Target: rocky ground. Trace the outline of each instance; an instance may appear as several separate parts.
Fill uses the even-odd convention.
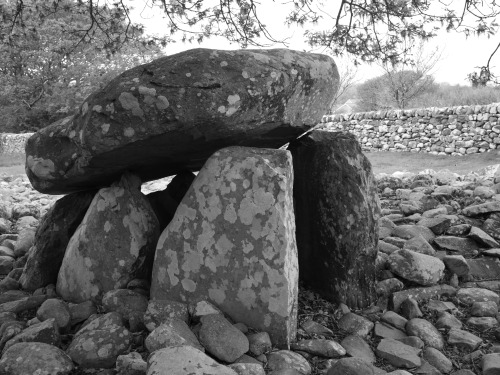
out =
[[[0,373],[11,374],[214,374],[391,374],[500,374],[500,333],[498,305],[500,298],[500,176],[494,177],[495,169],[490,167],[481,175],[474,173],[462,177],[449,172],[426,171],[421,174],[401,173],[377,176],[381,206],[379,254],[377,261],[378,273],[378,303],[365,311],[349,311],[348,306],[331,304],[304,287],[299,293],[299,326],[297,340],[290,351],[273,348],[266,332],[256,332],[240,323],[230,322],[207,302],[188,307],[178,303],[162,304],[147,301],[148,285],[142,280],[135,280],[125,289],[108,292],[98,307],[91,303],[71,304],[58,299],[53,284],[29,294],[19,289],[18,281],[40,219],[58,197],[41,194],[33,190],[25,177],[0,176],[0,274],[4,278],[0,282]],[[144,192],[163,189],[167,181],[160,181],[143,186]]]

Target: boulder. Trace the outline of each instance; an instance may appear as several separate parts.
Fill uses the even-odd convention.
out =
[[[124,288],[132,279],[150,274],[154,255],[154,248],[159,234],[158,221],[148,201],[140,191],[141,182],[137,177],[130,174],[125,174],[120,181],[107,188],[100,189],[94,198],[82,222],[70,240],[57,278],[57,293],[66,300],[77,303],[92,299],[97,301],[101,299],[103,294],[110,290]]]
[[[216,152],[206,163],[197,176],[178,208],[174,218],[161,235],[157,247],[150,295],[153,300],[168,299],[192,304],[207,299],[236,321],[269,333],[275,345],[286,347],[295,336],[298,283],[298,267],[292,194],[292,162],[290,153],[283,150],[257,149],[242,147],[231,147]]]
[[[138,66],[121,74],[102,89],[88,97],[74,116],[66,118],[38,131],[28,140],[26,148],[26,172],[33,186],[41,192],[56,194],[109,185],[127,170],[137,175],[144,181],[172,175],[184,170],[198,170],[216,150],[232,145],[278,148],[319,123],[323,114],[327,111],[338,88],[339,76],[335,62],[328,56],[284,49],[223,51],[198,48],[158,59],[148,64]]]
[[[291,143],[288,148],[292,153],[295,173],[294,196],[297,232],[297,242],[301,280],[307,285],[332,302],[342,302],[353,308],[364,308],[371,304],[376,297],[375,288],[375,260],[377,253],[379,205],[375,182],[370,162],[361,152],[361,148],[354,135],[322,131],[314,131]]]
[[[32,291],[50,284],[55,284],[57,281],[57,276],[68,244],[70,239],[83,219],[88,208],[92,200],[95,195],[95,191],[85,191],[85,192],[70,194],[56,201],[56,202],[43,218],[36,232],[34,245],[30,251],[22,274],[19,281],[23,289]]]

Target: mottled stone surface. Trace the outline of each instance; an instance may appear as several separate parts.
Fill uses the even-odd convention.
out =
[[[353,308],[367,307],[376,298],[375,287],[375,260],[377,252],[379,204],[375,183],[370,162],[362,153],[359,144],[351,134],[314,131],[289,144],[289,149],[292,153],[295,173],[294,193],[297,233],[297,245],[299,254],[300,276],[304,283],[331,301],[344,303]]]
[[[125,288],[128,282],[134,278],[144,276],[150,272],[154,253],[154,247],[159,234],[158,221],[147,200],[140,191],[141,182],[138,178],[127,173],[121,180],[110,187],[101,189],[94,198],[82,222],[70,240],[59,273],[57,283],[57,291],[65,300],[78,303],[91,299],[99,300],[105,292],[115,289]]]
[[[174,218],[161,235],[158,243],[154,265],[151,290],[151,299],[169,299],[193,303],[207,298],[235,321],[269,333],[275,345],[286,347],[295,336],[298,281],[298,268],[292,195],[293,178],[290,152],[282,150],[259,149],[233,147],[218,151],[209,159],[198,175],[179,207]]]
[[[198,170],[211,154],[221,148],[235,145],[277,148],[281,146],[318,123],[329,107],[338,87],[339,76],[336,65],[330,57],[285,49],[224,51],[199,48],[164,57],[124,72],[101,90],[96,92],[85,100],[76,115],[59,121],[37,132],[28,140],[26,150],[26,171],[34,187],[41,192],[60,193],[109,184],[115,180],[126,170],[138,175],[145,181],[175,174],[183,169]]]
[[[58,200],[42,219],[36,233],[34,247],[30,250],[27,261],[19,281],[22,287],[27,290],[32,291],[50,284],[55,284],[57,280],[57,276],[69,241],[72,236],[81,222],[95,194],[95,191],[85,191],[85,192],[70,194]]]

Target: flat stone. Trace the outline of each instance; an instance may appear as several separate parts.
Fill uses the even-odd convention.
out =
[[[291,369],[296,370],[302,374],[307,375],[311,374],[312,370],[310,365],[304,357],[297,353],[291,351],[285,350],[278,350],[280,351],[271,352],[267,357],[268,362],[267,363],[268,368],[273,371],[280,370]]]
[[[498,279],[500,276],[500,262],[496,259],[489,257],[482,257],[484,258],[470,259],[466,259],[470,269],[469,273],[472,278],[476,280],[491,279]]]
[[[498,308],[497,304],[493,301],[487,301],[483,302],[474,302],[471,307],[470,314],[475,317],[495,317],[498,313]]]
[[[330,302],[341,302],[354,309],[369,307],[375,300],[377,241],[378,228],[377,223],[380,211],[376,185],[370,162],[363,154],[359,144],[353,135],[343,132],[313,131],[290,143],[288,149],[292,153],[294,174],[293,196],[297,230],[297,242],[300,272],[299,276],[304,285],[317,292]]]
[[[399,247],[393,244],[380,240],[378,243],[378,247],[379,251],[384,252],[382,253],[390,254],[395,251],[399,250],[402,247]],[[402,241],[403,246],[405,245],[407,241]]]
[[[40,323],[35,324],[28,327],[7,342],[4,347],[4,351],[10,347],[18,343],[23,342],[40,342],[55,346],[59,345],[60,341],[59,328],[56,323],[55,319],[52,318]]]
[[[37,308],[47,299],[47,295],[35,295],[23,298],[13,301],[0,304],[0,313],[5,312],[9,312],[18,313],[35,308]]]
[[[427,227],[422,225],[401,225],[394,228],[392,234],[393,236],[402,238],[408,240],[417,236],[422,236],[426,241],[431,242],[436,237],[434,233]]]
[[[130,174],[126,174],[110,187],[99,190],[95,196],[82,222],[71,238],[65,253],[57,279],[57,292],[64,300],[76,303],[92,300],[99,302],[103,294],[111,290],[125,288],[132,279],[147,275],[151,270],[156,245],[159,234],[159,226],[158,221],[149,203],[140,190],[141,182],[139,178]]]
[[[162,374],[177,375],[239,375],[236,371],[220,364],[199,350],[191,346],[177,346],[157,350],[148,357],[147,364],[147,370],[146,375],[158,375]]]
[[[381,321],[391,325],[392,326],[401,330],[405,330],[405,327],[408,320],[402,316],[394,312],[389,310],[390,311],[387,311],[380,317]]]
[[[471,238],[477,242],[480,245],[486,248],[496,248],[500,247],[500,244],[493,238],[481,229],[474,226],[473,226],[470,231],[467,237]]]
[[[289,142],[320,122],[337,91],[339,78],[337,68],[331,57],[286,49],[225,51],[196,48],[177,54],[163,57],[122,73],[103,88],[87,98],[74,116],[59,121],[35,133],[27,142],[27,174],[34,188],[45,193],[57,194],[109,185],[126,171],[138,175],[143,182],[176,174],[183,170],[198,170],[213,153],[223,148],[237,144],[250,147],[277,148]],[[143,73],[146,69],[149,73],[146,77]]]
[[[332,335],[333,331],[323,325],[312,320],[307,320],[309,321],[306,321],[301,324],[301,328],[306,332],[310,334],[325,335]]]
[[[314,355],[316,355],[328,358],[336,358],[344,356],[346,354],[346,350],[338,343],[336,341],[323,339],[311,339],[309,340],[301,340],[291,345],[292,350],[305,352]]]
[[[203,352],[206,351],[205,350],[187,324],[183,321],[179,319],[173,318],[162,324],[153,330],[146,338],[144,343],[149,352],[152,353],[157,350],[168,347],[179,346],[185,346],[189,345]]]
[[[407,336],[407,337],[396,340],[399,341],[405,344],[413,347],[419,349],[423,349],[425,345],[424,343],[419,337],[415,336]]]
[[[265,375],[265,371],[263,366],[262,364],[250,363],[232,363],[234,364],[229,364],[228,367],[229,368],[233,370],[239,375],[243,374],[248,375]]]
[[[411,368],[417,367],[421,365],[421,361],[419,355],[421,350],[404,344],[399,341],[391,339],[382,339],[377,347],[376,353],[380,357],[385,359],[394,366],[398,367]]]
[[[198,333],[200,343],[204,346],[208,353],[220,360],[230,363],[234,362],[238,358],[249,350],[249,342],[246,336],[236,328],[220,314],[212,314],[201,317],[201,327]]]
[[[490,218],[485,220],[482,226],[482,229],[488,234],[495,239],[495,240],[500,241],[500,220],[496,219],[497,220]]]
[[[400,250],[391,254],[388,260],[391,271],[403,278],[425,286],[434,285],[442,278],[445,267],[442,261],[434,257],[407,250]]]
[[[182,302],[193,303],[207,299],[234,320],[270,334],[273,344],[286,348],[294,338],[296,330],[296,308],[298,289],[298,264],[292,191],[292,162],[289,151],[238,147],[232,147],[217,151],[206,163],[184,197],[172,221],[163,232],[158,242],[152,277],[151,299],[170,299]]]
[[[445,233],[448,235],[453,236],[462,236],[468,234],[471,228],[471,224],[459,224],[451,226]]]
[[[470,317],[467,321],[466,323],[477,331],[482,332],[496,328],[499,324],[496,318],[490,317]]]
[[[449,358],[448,358],[440,351],[434,348],[430,347],[426,347],[423,352],[423,358],[438,370],[443,373],[448,374],[453,370],[453,365]]]
[[[433,347],[439,350],[442,350],[444,346],[444,339],[442,335],[433,324],[426,320],[418,318],[413,319],[409,320],[406,326],[406,333],[411,336],[416,336],[422,339],[423,342],[428,346]]]
[[[438,216],[440,217],[425,217],[418,222],[417,225],[419,225],[427,227],[436,235],[440,235],[446,232],[451,225],[451,219],[447,217],[443,216]]]
[[[467,251],[478,250],[480,249],[480,246],[473,240],[469,238],[465,238],[452,236],[441,236],[434,239],[434,243],[440,248],[445,250],[452,251],[460,253],[466,253]]]
[[[371,332],[375,324],[363,317],[359,315],[352,313],[347,313],[342,316],[339,320],[337,324],[340,329],[351,334],[355,334],[365,339]]]
[[[432,299],[428,301],[427,305],[427,309],[431,311],[439,312],[444,311],[454,311],[458,310],[454,303],[438,300]]]
[[[500,299],[498,294],[489,290],[481,288],[462,288],[457,292],[456,296],[459,301],[467,305],[471,305],[475,302],[482,302],[491,301],[495,302],[498,306]]]
[[[420,235],[418,235],[408,240],[404,243],[403,250],[410,250],[415,252],[424,254],[429,255],[434,255],[436,251],[434,249],[424,237]]]
[[[407,334],[403,331],[388,324],[381,322],[376,322],[374,328],[374,332],[375,336],[383,338],[397,339],[401,339],[402,338],[407,337]]]
[[[345,348],[346,352],[349,356],[359,358],[364,360],[369,363],[375,363],[376,359],[375,355],[372,350],[369,344],[362,338],[357,335],[349,335],[344,338],[341,342],[342,347]]]
[[[355,357],[353,358],[342,358],[335,363],[328,371],[327,375],[377,375],[384,374],[385,372],[360,358]]]
[[[451,297],[455,295],[457,291],[457,289],[451,286],[443,284],[433,286],[424,288],[412,288],[408,289],[398,292],[393,293],[392,297],[390,300],[390,304],[392,308],[395,312],[398,312],[401,305],[406,299],[411,298],[418,302],[424,300],[444,296]]]
[[[0,372],[11,375],[43,374],[60,375],[68,375],[73,371],[74,367],[72,360],[60,349],[55,346],[39,342],[26,342],[13,345],[3,353],[0,363]]]
[[[436,328],[441,329],[446,329],[448,330],[454,328],[461,329],[462,327],[462,322],[459,320],[453,315],[447,312],[442,312],[438,315],[438,319],[435,324]]]
[[[499,212],[500,210],[500,202],[498,201],[494,201],[492,202],[488,202],[476,205],[472,205],[464,208],[463,210],[462,208],[462,213],[467,216],[472,216],[472,217],[476,216],[493,212]]]
[[[447,341],[448,345],[457,346],[465,349],[471,351],[475,350],[483,341],[481,338],[469,332],[454,328],[452,328],[449,332]]]

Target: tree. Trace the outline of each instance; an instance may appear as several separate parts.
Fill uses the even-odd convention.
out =
[[[53,14],[45,13],[41,17],[36,11],[38,6],[46,7],[47,1],[39,5],[36,0],[23,0],[25,9],[20,17],[14,2],[0,0],[0,8],[3,18],[8,20],[16,17],[20,19],[12,22],[9,31],[5,27],[0,30],[0,103],[3,110],[0,116],[0,121],[6,130],[21,130],[20,127],[30,130],[43,126],[73,110],[84,98],[101,85],[123,70],[148,61],[160,55],[160,49],[154,45],[150,46],[138,36],[122,45],[120,52],[116,52],[111,61],[110,50],[106,47],[107,37],[103,31],[100,36],[95,32],[91,43],[81,39],[81,35],[71,33],[67,30],[87,27],[86,5],[67,0],[52,4],[55,8]]]
[[[337,65],[339,72],[339,88],[335,95],[330,108],[331,113],[337,107],[343,103],[346,99],[346,95],[350,90],[356,82],[357,66],[351,59],[344,60],[339,64]]]
[[[334,55],[346,52],[368,62],[378,61],[395,63],[399,61],[407,46],[417,39],[425,40],[433,37],[438,29],[444,28],[449,31],[463,32],[467,35],[495,35],[498,26],[496,20],[500,10],[495,0],[470,0],[442,2],[427,0],[342,0],[338,2],[325,2],[318,0],[281,0],[292,5],[283,21],[293,26],[298,25],[305,27],[304,36],[311,45],[327,47]],[[260,3],[256,0],[144,0],[143,5],[161,8],[166,17],[168,33],[179,36],[184,40],[199,40],[214,35],[222,36],[245,47],[249,45],[261,46],[268,42],[273,43],[278,42],[261,21],[259,15]],[[78,0],[79,7],[72,7],[66,11],[86,12],[87,21],[84,27],[68,28],[67,32],[85,42],[100,38],[102,47],[112,51],[119,49],[121,45],[140,36],[142,26],[133,23],[130,18],[130,8],[124,0]],[[14,25],[22,25],[27,11],[36,11],[41,20],[63,9],[60,5],[68,0],[33,0],[34,7],[24,0],[10,0],[17,11],[10,17],[4,18],[4,35]],[[330,27],[325,30],[318,30],[313,26],[323,19],[329,20]],[[492,53],[485,66],[490,70],[491,57],[497,52],[498,46]],[[168,42],[168,35],[155,42]]]

